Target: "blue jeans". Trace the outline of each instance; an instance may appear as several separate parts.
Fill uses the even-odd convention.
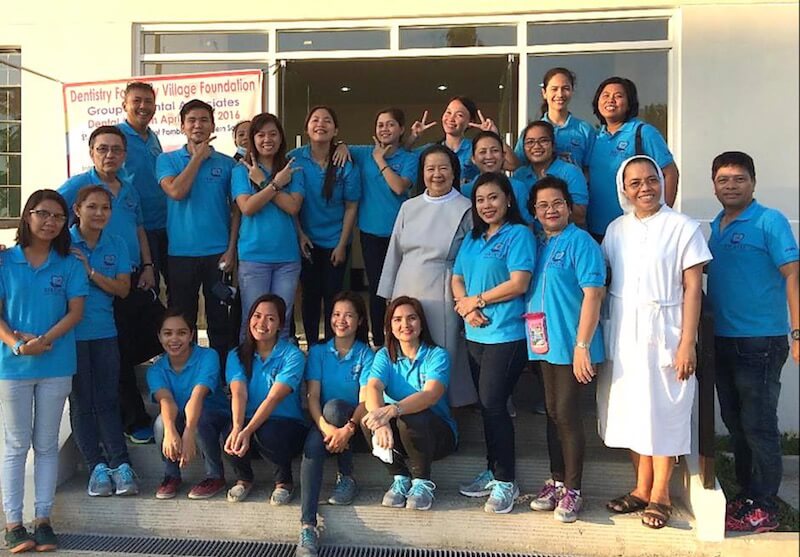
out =
[[[290,324],[293,319],[294,300],[301,269],[301,262],[271,263],[263,263],[239,261],[238,276],[242,310],[242,320],[240,338],[244,340],[248,324],[247,316],[254,301],[263,294],[272,293],[281,297],[286,304],[286,312],[284,324],[281,330],[281,338],[288,338]]]
[[[301,523],[316,526],[317,522],[316,518],[321,487],[325,460],[330,454],[326,448],[321,431],[314,426],[306,437],[301,465]],[[351,417],[355,409],[353,405],[345,401],[335,399],[327,402],[323,409],[323,417],[330,424],[337,427],[343,427]],[[351,448],[337,455],[339,471],[343,476],[351,476],[353,468],[353,456]],[[358,436],[352,436],[351,444],[357,440]]]
[[[70,420],[75,440],[90,472],[99,463],[105,463],[113,469],[124,463],[130,463],[123,431],[118,393],[119,387],[120,359],[117,337],[108,338],[77,342],[77,373],[72,378],[72,391],[69,396],[70,404]],[[103,454],[102,445],[105,449],[107,460]]]
[[[788,355],[789,347],[785,336],[739,338],[715,337],[716,384],[722,418],[730,434],[733,448],[737,481],[741,487],[743,495],[769,507],[774,507],[774,498],[777,494],[782,475],[782,454],[780,433],[778,428],[777,409],[780,392],[780,374]]]
[[[28,452],[32,444],[34,452],[35,518],[49,518],[53,504],[58,474],[58,438],[64,403],[71,389],[71,376],[25,380],[0,380],[0,420],[3,424],[5,439],[0,480],[6,523],[22,523],[25,469]]]
[[[219,479],[224,478],[224,470],[222,460],[222,434],[230,428],[231,416],[226,412],[203,408],[197,425],[196,442],[198,451],[203,458],[206,478]],[[165,465],[165,477],[180,478],[181,474],[179,463],[170,460],[165,457],[162,450],[161,458]],[[164,423],[160,414],[154,423],[154,436],[157,444],[161,449],[164,437]],[[186,414],[181,410],[176,418],[176,428],[179,435],[183,434],[185,427]]]

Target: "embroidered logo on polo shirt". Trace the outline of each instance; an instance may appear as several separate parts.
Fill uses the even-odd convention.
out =
[[[360,363],[356,363],[351,369],[350,376],[351,374],[351,379],[354,381],[358,381],[360,377],[363,367],[364,366]]]
[[[221,177],[222,175],[222,169],[217,167],[213,167],[215,168],[211,168],[211,175],[215,177]]]
[[[571,138],[570,140],[570,144],[574,146],[579,147],[581,146],[581,140],[578,138]]]
[[[744,238],[744,234],[742,233],[734,233],[731,238],[731,243],[733,244],[737,244],[741,243]]]
[[[628,147],[630,142],[626,141],[620,141],[617,145],[617,150],[620,151],[625,151]]]
[[[125,205],[127,209],[134,209],[136,206],[136,201],[129,197],[125,200]]]
[[[551,264],[556,268],[563,268],[566,264],[565,251],[562,250],[554,252],[551,258]]]
[[[105,266],[114,266],[116,263],[116,255],[112,254],[110,254],[104,256],[104,260],[103,261]]]
[[[63,276],[59,275],[52,275],[50,281],[50,283],[51,287],[56,288],[61,288],[63,285]]]

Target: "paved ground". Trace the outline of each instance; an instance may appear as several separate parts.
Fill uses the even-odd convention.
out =
[[[800,509],[800,482],[798,479],[799,466],[800,462],[800,457],[796,456],[785,456],[783,459],[783,476],[781,486],[779,490],[779,497],[788,504],[796,509]]]

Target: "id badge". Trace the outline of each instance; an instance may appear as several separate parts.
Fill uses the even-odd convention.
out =
[[[546,354],[549,350],[549,346],[545,314],[543,312],[525,313],[526,329],[526,334],[531,351],[536,354]]]

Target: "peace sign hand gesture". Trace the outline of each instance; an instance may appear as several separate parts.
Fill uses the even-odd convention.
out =
[[[427,122],[428,114],[427,110],[423,113],[421,121],[419,120],[415,121],[410,128],[411,132],[411,137],[415,140],[424,132],[438,124],[439,123],[435,121]]]
[[[248,169],[248,176],[251,181],[256,184],[262,183],[266,178],[266,176],[259,166],[256,159],[256,155],[251,152],[248,158],[247,156],[242,158],[240,162]]]
[[[488,118],[485,118],[479,109],[477,113],[480,121],[480,123],[469,122],[469,127],[477,128],[483,131],[490,131],[495,133],[499,135],[499,131],[498,128],[492,119]]]
[[[291,158],[284,167],[283,169],[276,173],[273,179],[273,182],[277,188],[282,189],[291,182],[292,177],[294,173],[300,170],[300,167],[292,166],[296,158]]]

